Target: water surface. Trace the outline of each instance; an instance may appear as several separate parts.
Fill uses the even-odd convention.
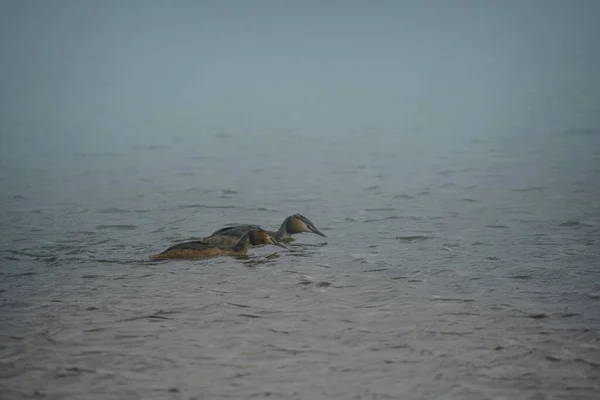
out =
[[[576,1],[278,2],[98,2],[3,1],[0,29],[0,366],[0,399],[327,399],[554,400],[595,399],[600,390],[600,54],[598,50],[600,1]],[[247,258],[149,262],[149,257],[178,242],[205,235],[232,222],[253,223],[275,230],[288,215],[299,212],[310,219],[328,238],[301,233],[287,250],[272,246],[251,249]]]
[[[159,149],[145,148],[91,156],[70,155],[77,168],[55,180],[48,176],[45,199],[38,197],[39,187],[9,178],[16,172],[5,165],[2,178],[13,186],[2,194],[2,385],[8,399],[38,394],[51,398],[243,398],[271,396],[278,398],[498,398],[592,398],[598,387],[600,307],[598,224],[598,132],[576,137],[558,131],[539,139],[544,149],[491,140],[462,142],[426,158],[399,156],[391,148],[374,146],[369,133],[360,138],[367,154],[348,157],[357,145],[295,141],[313,154],[315,162],[297,167],[272,156],[259,160],[248,155],[241,170],[222,159],[197,157],[192,147],[180,142]],[[230,222],[256,222],[275,229],[287,215],[297,212],[307,215],[329,238],[302,233],[287,251],[270,246],[250,250],[248,260],[222,259],[150,263],[147,257],[189,237],[202,236]],[[138,153],[164,160],[158,168],[131,169],[128,155]],[[263,145],[248,146],[248,154],[261,154]],[[389,134],[383,139],[392,144],[399,135]],[[44,174],[31,168],[22,173]],[[578,162],[564,164],[567,157]]]

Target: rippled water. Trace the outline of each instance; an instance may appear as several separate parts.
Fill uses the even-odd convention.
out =
[[[446,138],[424,133],[395,134],[371,130],[349,134],[344,141],[273,135],[254,142],[241,133],[207,133],[210,145],[190,137],[168,137],[164,141],[103,152],[62,151],[60,158],[50,153],[4,155],[1,166],[1,192],[0,393],[4,398],[169,399],[273,398],[326,399],[592,399],[600,388],[600,211],[600,131],[591,129],[555,132],[527,137]],[[287,215],[297,212],[307,215],[329,238],[302,233],[287,251],[272,246],[250,249],[248,259],[219,258],[201,261],[147,262],[149,256],[187,238],[204,235],[230,222],[254,222],[275,229]]]

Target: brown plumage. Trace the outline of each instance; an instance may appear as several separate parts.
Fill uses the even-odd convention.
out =
[[[235,256],[246,256],[249,243],[255,245],[270,244],[285,248],[285,246],[277,242],[266,232],[260,228],[257,229],[247,232],[240,238],[234,240],[232,245],[230,239],[221,239],[214,237],[209,241],[204,240],[187,242],[178,244],[171,247],[161,253],[151,257],[152,260],[169,259],[181,259],[204,258],[224,255]]]

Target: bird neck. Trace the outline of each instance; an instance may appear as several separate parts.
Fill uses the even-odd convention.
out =
[[[231,249],[234,253],[245,254],[247,251],[250,240],[250,232],[246,232],[240,239]]]
[[[288,230],[288,218],[286,218],[281,225],[277,232],[276,231],[274,235],[271,235],[276,239],[280,240],[286,238],[290,236],[290,234]]]

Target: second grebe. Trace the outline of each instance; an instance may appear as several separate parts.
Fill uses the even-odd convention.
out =
[[[206,241],[194,241],[177,244],[158,254],[151,257],[152,260],[169,259],[185,259],[215,257],[221,255],[238,256],[244,256],[247,254],[248,244],[254,245],[269,244],[285,248],[285,246],[275,240],[265,231],[260,228],[245,232],[241,238],[233,244],[223,242],[220,244],[215,241],[211,243]]]

